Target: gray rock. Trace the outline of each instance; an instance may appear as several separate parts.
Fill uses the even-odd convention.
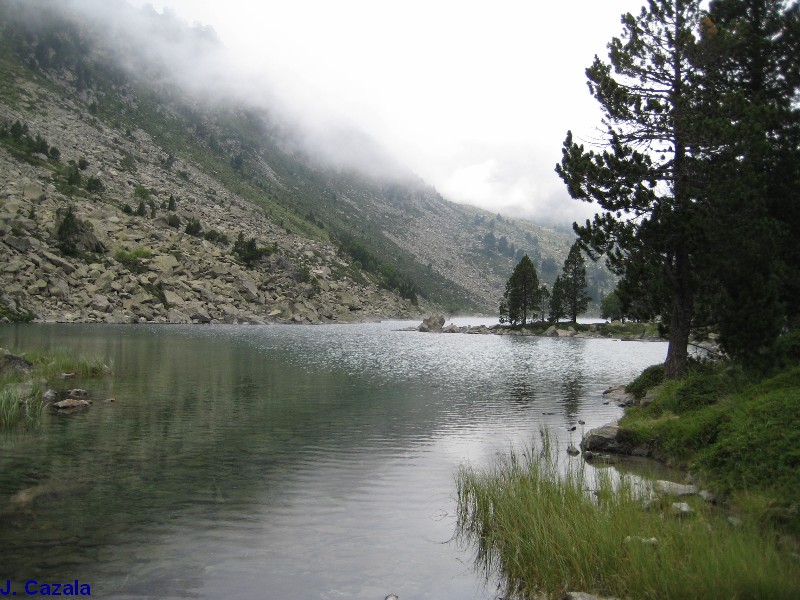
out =
[[[65,280],[58,278],[51,279],[46,291],[54,298],[60,298],[65,299],[69,298],[69,284]]]
[[[695,512],[693,508],[689,504],[685,502],[676,502],[671,504],[671,512],[674,516],[683,517],[687,517],[693,515]]]
[[[445,322],[444,316],[440,314],[433,314],[428,317],[424,319],[422,323],[419,327],[419,331],[430,332],[441,332]]]
[[[663,480],[658,480],[653,483],[653,490],[662,494],[675,496],[679,497],[696,495],[698,491],[697,487],[693,485],[688,485],[680,484]]]
[[[186,324],[191,323],[191,318],[187,315],[180,311],[175,309],[170,309],[167,314],[167,320],[169,323],[182,324]]]
[[[618,441],[619,426],[612,424],[606,424],[601,427],[591,430],[585,434],[581,442],[581,447],[584,451],[589,450],[595,452],[617,452],[623,450],[623,445]]]
[[[106,296],[99,294],[97,294],[92,297],[90,304],[90,308],[99,312],[108,313],[112,310],[111,304]]]
[[[33,364],[24,358],[8,353],[0,356],[0,375],[4,375],[14,373],[26,374],[31,372],[33,368]]]

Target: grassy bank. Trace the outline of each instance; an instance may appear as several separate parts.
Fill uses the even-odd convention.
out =
[[[462,469],[458,475],[458,529],[460,540],[476,545],[478,563],[488,576],[499,575],[508,598],[526,598],[540,593],[557,598],[565,590],[587,591],[624,598],[800,598],[800,517],[800,333],[782,336],[775,347],[761,355],[758,363],[745,366],[727,362],[693,364],[685,380],[664,382],[662,366],[652,366],[626,388],[638,398],[648,397],[644,406],[629,407],[620,423],[620,439],[632,448],[647,448],[652,456],[690,471],[698,482],[717,493],[718,506],[690,498],[695,513],[686,519],[671,515],[672,499],[661,498],[647,510],[643,506],[641,487],[628,477],[614,483],[607,471],[590,482],[583,461],[575,461],[564,475],[546,444],[540,450],[512,456],[491,470]],[[727,520],[732,515],[736,517],[737,527]]]
[[[798,514],[800,485],[800,336],[795,333],[781,338],[773,350],[763,356],[763,364],[754,369],[727,362],[694,365],[685,380],[662,383],[658,367],[652,367],[628,388],[640,397],[655,387],[654,400],[646,406],[627,408],[625,417],[620,421],[622,439],[634,446],[647,446],[653,455],[677,466],[689,469],[697,478],[720,494],[728,509],[757,517],[763,523],[771,523],[793,534],[800,534],[800,519]]]
[[[552,452],[546,443],[543,448],[512,456],[492,469],[481,471],[464,467],[458,474],[458,538],[476,548],[478,564],[488,577],[499,576],[506,598],[528,598],[540,593],[557,599],[563,591],[586,591],[623,598],[800,598],[800,564],[785,547],[779,549],[770,533],[747,519],[738,528],[730,525],[723,514],[699,502],[692,518],[673,517],[670,510],[672,500],[663,499],[645,509],[641,491],[629,477],[615,484],[607,471],[599,471],[591,481],[581,462],[572,461],[573,468],[561,473]]]
[[[109,367],[97,359],[73,355],[66,351],[46,352],[30,352],[21,357],[30,362],[31,368],[24,370],[7,369],[0,377],[0,430],[7,429],[20,425],[33,426],[38,425],[48,402],[42,397],[49,383],[61,379],[64,374],[70,374],[77,378],[95,377],[109,372]]]

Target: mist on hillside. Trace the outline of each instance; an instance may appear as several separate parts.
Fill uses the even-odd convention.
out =
[[[416,180],[410,169],[385,145],[360,124],[352,121],[338,106],[335,98],[312,97],[303,73],[277,72],[256,65],[269,63],[268,57],[251,56],[244,60],[225,47],[211,24],[189,24],[167,8],[161,13],[150,6],[136,8],[124,0],[9,0],[18,18],[40,27],[46,27],[48,16],[61,15],[87,26],[101,37],[112,57],[132,75],[146,78],[149,83],[164,89],[178,87],[198,105],[236,105],[256,110],[270,123],[272,132],[280,131],[282,143],[291,151],[337,169],[354,170],[376,178]],[[448,198],[473,204],[514,217],[530,218],[541,224],[562,224],[571,222],[575,216],[576,203],[564,202],[564,191],[548,193],[534,208],[530,197],[535,181],[552,171],[552,164],[537,164],[536,158],[523,148],[495,148],[492,153],[500,159],[484,160],[485,148],[476,144],[430,168],[440,170],[445,187],[469,191],[470,198]]]

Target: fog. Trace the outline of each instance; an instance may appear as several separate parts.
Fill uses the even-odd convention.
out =
[[[396,163],[415,173],[449,199],[541,223],[561,225],[593,215],[593,206],[570,199],[554,170],[567,129],[572,129],[578,139],[592,139],[600,122],[599,109],[587,91],[584,70],[620,29],[620,13],[639,10],[638,0],[578,0],[562,3],[533,3],[520,0],[501,0],[494,3],[440,0],[387,3],[364,0],[300,0],[292,2],[233,0],[61,0],[58,4],[100,25],[134,70],[140,54],[163,65],[164,79],[206,100],[234,99],[265,108],[297,129],[303,148],[338,167],[357,167],[369,173],[388,171]]]

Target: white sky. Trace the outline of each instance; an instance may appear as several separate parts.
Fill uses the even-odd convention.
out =
[[[150,4],[160,12],[167,7],[187,21],[212,26],[225,46],[248,68],[264,74],[273,90],[303,111],[353,121],[449,199],[543,222],[569,223],[592,215],[591,206],[571,199],[553,169],[560,159],[562,142],[569,128],[580,138],[591,138],[601,119],[597,105],[588,93],[584,71],[596,54],[606,58],[606,44],[621,32],[620,14],[639,10],[644,0],[565,0],[561,2],[535,2],[531,0],[403,0],[128,0],[135,5]]]

